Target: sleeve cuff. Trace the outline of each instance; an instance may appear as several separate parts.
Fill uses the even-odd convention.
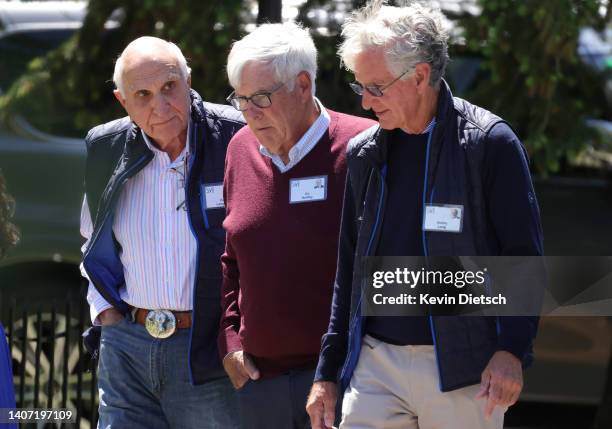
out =
[[[323,370],[317,368],[314,378],[313,382],[318,382],[323,381],[337,383],[337,377],[335,374],[332,376],[328,373],[327,373]]]
[[[504,351],[510,353],[522,362],[525,355],[526,354],[519,349],[514,347],[502,346],[498,346],[497,351]]]
[[[112,305],[106,301],[93,285],[90,282],[88,289],[87,300],[90,305],[90,315],[93,326],[100,326],[101,324],[98,316],[104,311],[112,307]]]
[[[528,353],[529,349],[531,343],[525,343],[521,341],[511,341],[502,339],[499,342],[497,349],[499,351],[505,351],[510,353],[523,362],[527,353]]]
[[[223,360],[229,353],[243,350],[239,337],[238,333],[231,325],[222,330],[219,336],[218,343],[220,359]]]
[[[517,357],[522,363],[531,348],[532,342],[531,338],[519,337],[514,336],[500,335],[498,342],[497,351],[506,351]]]
[[[330,364],[329,360],[324,357],[320,355],[318,364],[315,372],[314,381],[325,381],[337,383],[338,379],[338,368],[334,365]]]

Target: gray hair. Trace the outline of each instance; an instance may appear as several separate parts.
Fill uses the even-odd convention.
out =
[[[407,71],[411,71],[401,79],[407,78],[414,70],[418,63],[428,63],[431,67],[430,85],[434,87],[438,86],[444,74],[449,59],[447,42],[448,34],[442,26],[443,16],[439,10],[433,9],[417,3],[413,3],[404,7],[396,7],[384,5],[384,1],[373,1],[368,5],[353,13],[343,26],[342,33],[344,40],[339,49],[339,55],[345,67],[350,71],[355,72],[355,58],[364,51],[373,48],[384,48],[386,63],[390,72],[396,77]]]
[[[126,47],[116,61],[115,64],[113,76],[113,82],[123,97],[125,97],[125,90],[123,86],[124,55],[128,49],[138,45],[149,44],[147,45],[158,44],[167,49],[174,55],[177,60],[181,75],[186,81],[189,77],[192,69],[187,65],[187,61],[179,47],[174,43],[158,38],[148,36],[144,36],[134,40]]]
[[[281,24],[263,24],[242,39],[234,43],[228,57],[227,72],[230,85],[235,89],[240,86],[242,70],[246,64],[253,61],[267,64],[272,68],[275,78],[280,82],[286,83],[289,90],[293,90],[294,84],[293,78],[303,71],[307,72],[312,82],[312,94],[315,95],[315,82],[317,70],[317,51],[309,31],[294,23],[288,22]]]

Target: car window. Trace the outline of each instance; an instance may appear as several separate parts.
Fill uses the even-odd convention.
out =
[[[26,69],[29,62],[35,58],[44,55],[57,47],[71,36],[75,30],[71,29],[54,29],[50,30],[41,30],[15,33],[0,38],[0,68],[0,91],[5,92],[11,85]]]

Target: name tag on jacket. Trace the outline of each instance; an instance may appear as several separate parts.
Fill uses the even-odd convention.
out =
[[[448,205],[426,204],[423,223],[423,231],[432,231],[447,232],[460,233],[462,230],[464,207],[461,205]]]
[[[223,189],[223,183],[217,183],[213,184],[203,184],[203,193],[204,191],[206,209],[224,208]]]

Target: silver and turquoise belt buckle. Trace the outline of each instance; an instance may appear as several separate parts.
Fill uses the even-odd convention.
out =
[[[175,333],[177,325],[175,315],[169,310],[158,309],[149,311],[146,317],[145,326],[146,330],[152,337],[164,339],[169,337]]]

